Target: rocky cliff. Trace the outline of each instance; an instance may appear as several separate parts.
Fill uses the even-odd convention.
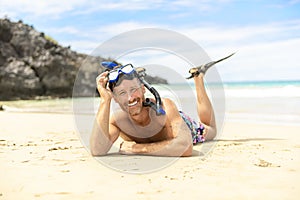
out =
[[[0,100],[25,99],[29,99],[45,97],[71,97],[75,80],[77,76],[75,95],[78,96],[92,96],[95,92],[95,77],[104,69],[100,67],[100,62],[104,60],[102,57],[93,57],[73,51],[68,47],[64,47],[58,44],[42,32],[38,32],[31,26],[25,24],[21,21],[17,22],[12,22],[7,19],[0,19]],[[167,83],[164,79],[149,77],[152,83]]]

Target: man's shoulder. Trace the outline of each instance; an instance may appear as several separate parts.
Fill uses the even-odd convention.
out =
[[[162,99],[164,106],[176,106],[176,103],[174,102],[175,101],[169,98],[164,98]]]
[[[168,98],[164,98],[163,101],[163,106],[167,114],[168,113],[170,115],[174,115],[175,113],[179,113],[178,108],[178,104],[173,100]]]
[[[118,121],[128,119],[128,115],[123,111],[120,110],[120,111],[113,112],[110,117],[110,122],[114,124],[117,120]]]

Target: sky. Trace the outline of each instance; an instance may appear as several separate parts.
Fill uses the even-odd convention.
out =
[[[174,31],[196,42],[207,54],[212,61],[236,52],[235,56],[215,66],[223,81],[296,80],[300,80],[300,0],[175,0],[154,0],[150,1],[140,0],[74,0],[70,1],[56,0],[47,1],[37,0],[26,1],[22,0],[0,0],[0,18],[7,17],[13,21],[21,20],[25,23],[34,26],[37,30],[50,36],[64,46],[71,46],[71,49],[82,53],[91,54],[98,46],[123,33],[144,28],[155,28]],[[168,65],[187,64],[183,61],[181,62],[164,55],[155,55],[159,52],[139,52],[148,56],[148,58],[134,60],[134,55],[130,55],[131,62],[138,65],[144,65],[151,60],[158,60]],[[180,74],[183,70],[188,71],[188,67],[178,69]]]

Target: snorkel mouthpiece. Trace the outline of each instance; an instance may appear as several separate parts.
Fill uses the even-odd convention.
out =
[[[143,106],[148,107],[150,107],[156,111],[156,115],[164,115],[167,113],[162,109],[162,105],[161,107],[160,103],[157,102],[156,104],[152,102],[150,102],[152,101],[148,98],[147,97],[145,102],[143,102]]]

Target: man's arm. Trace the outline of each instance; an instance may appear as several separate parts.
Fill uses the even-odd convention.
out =
[[[94,156],[98,156],[107,154],[111,147],[118,137],[120,133],[120,130],[110,122],[110,107],[112,96],[111,91],[109,90],[105,87],[108,80],[107,77],[107,72],[104,72],[98,76],[96,80],[97,84],[97,88],[99,92],[101,97],[99,109],[96,116],[92,132],[90,139],[90,144],[91,154]]]
[[[110,149],[112,145],[117,139],[118,138],[120,133],[119,129],[112,124],[110,122],[110,101],[108,102],[104,100],[101,99],[100,107],[99,108],[94,124],[92,132],[90,139],[90,145],[91,153],[93,156],[97,156],[106,155],[107,153]]]
[[[170,121],[170,125],[173,133],[172,138],[165,140],[157,142],[149,143],[142,143],[128,142],[124,141],[120,149],[120,152],[126,154],[142,154],[146,155],[169,156],[191,156],[192,152],[192,140],[189,128],[182,119],[175,104],[170,100],[166,99],[164,102],[164,107],[166,111],[168,119],[166,119]]]

